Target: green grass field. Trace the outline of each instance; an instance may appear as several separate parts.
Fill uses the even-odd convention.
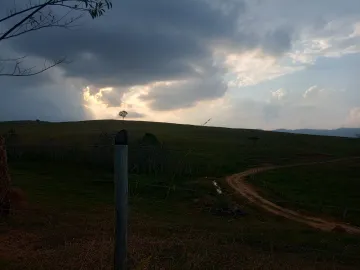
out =
[[[344,220],[360,227],[360,197],[359,193],[360,187],[360,159],[329,164],[320,164],[312,166],[305,166],[275,170],[259,174],[250,180],[255,186],[259,187],[261,193],[267,198],[271,198],[271,200],[276,202],[280,205],[290,208],[303,210],[308,212]]]
[[[0,222],[0,269],[112,269],[114,224],[112,158],[111,152],[97,153],[107,166],[95,159],[87,147],[97,142],[101,133],[113,133],[124,127],[129,130],[132,146],[147,132],[153,133],[170,149],[176,153],[168,171],[132,171],[129,177],[129,269],[358,269],[360,265],[360,236],[337,233],[326,233],[267,213],[253,206],[233,192],[226,184],[222,176],[239,172],[247,168],[264,164],[285,164],[308,160],[324,160],[336,157],[355,156],[360,153],[360,142],[355,139],[294,135],[251,130],[240,130],[140,122],[102,121],[73,123],[0,123],[0,133],[5,133],[12,129],[16,131],[17,139],[12,142],[22,154],[9,159],[13,183],[24,190],[28,197],[28,207],[16,210],[11,218]],[[314,189],[320,185],[322,178],[329,191],[343,188],[352,197],[345,201],[347,205],[357,203],[355,173],[344,176],[342,183],[335,181],[336,177],[328,178],[326,172],[313,184]],[[245,212],[245,216],[220,215],[217,209],[235,204]],[[269,198],[280,199],[286,198],[273,193],[281,183],[269,184],[269,189],[262,186],[260,181],[255,183]],[[346,195],[341,195],[331,200],[332,195],[326,195],[323,191],[323,201],[328,198],[331,204],[339,204]],[[291,192],[292,186],[307,190],[297,177],[299,181],[278,192]],[[215,178],[223,190],[223,194],[218,195],[212,183]],[[187,163],[192,169],[187,173],[178,171],[182,163]],[[310,192],[302,198],[310,203],[317,196]],[[250,135],[261,138],[255,146],[249,139]],[[75,147],[71,155],[63,155],[64,151]],[[338,170],[349,171],[343,164],[338,164]],[[359,166],[352,164],[352,170],[359,172]],[[299,208],[304,210],[319,213],[316,209]],[[268,173],[282,174],[281,170]],[[52,151],[38,151],[44,148]],[[284,176],[290,172],[284,169]],[[90,157],[83,160],[78,157]],[[106,142],[111,148],[111,141]]]
[[[192,175],[200,175],[223,176],[246,168],[264,163],[283,164],[301,160],[324,159],[337,157],[358,155],[360,151],[360,140],[347,138],[325,137],[289,134],[252,130],[232,129],[144,122],[120,121],[96,121],[61,123],[23,122],[17,123],[11,122],[0,123],[0,134],[8,133],[12,128],[17,134],[16,138],[9,141],[9,153],[13,148],[21,149],[24,157],[28,155],[31,160],[35,158],[44,158],[48,160],[52,155],[71,162],[86,162],[112,168],[112,135],[121,129],[125,128],[129,131],[130,147],[136,149],[137,141],[147,132],[155,134],[168,150],[170,158],[175,156],[184,160]],[[257,136],[259,139],[255,146],[249,137]],[[174,165],[178,163],[175,159],[170,165],[169,172],[174,171]],[[97,143],[104,147],[94,147]]]

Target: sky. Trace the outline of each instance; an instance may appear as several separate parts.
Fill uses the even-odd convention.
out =
[[[0,121],[18,120],[71,121],[101,119],[119,119],[118,112],[125,109],[128,113],[127,119],[200,125],[210,119],[208,125],[237,128],[256,128],[268,130],[283,128],[292,129],[307,128],[328,129],[344,127],[360,127],[360,1],[356,0],[180,0],[113,0],[113,9],[94,21],[87,15],[72,29],[45,29],[0,42],[0,59],[18,56],[27,56],[23,65],[41,68],[45,61],[66,57],[70,62],[53,68],[39,75],[30,77],[0,77]],[[19,8],[24,1],[12,0],[4,4],[0,16],[15,3]],[[9,26],[0,22],[0,33]],[[60,15],[63,10],[53,10]]]

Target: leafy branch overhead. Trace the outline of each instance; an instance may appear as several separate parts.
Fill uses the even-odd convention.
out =
[[[111,0],[42,0],[38,1],[30,0],[27,4],[20,7],[14,3],[14,6],[8,10],[6,15],[0,19],[0,29],[4,29],[0,34],[0,43],[35,31],[48,28],[58,28],[69,29],[75,26],[75,22],[82,18],[84,15],[88,14],[94,19],[103,15],[108,10],[112,8],[112,4]],[[35,75],[61,63],[65,63],[65,58],[55,60],[49,63],[45,63],[43,68],[34,71],[34,67],[28,68],[23,68],[21,64],[25,57],[19,58],[14,58],[4,59],[0,58],[0,76],[28,76]]]

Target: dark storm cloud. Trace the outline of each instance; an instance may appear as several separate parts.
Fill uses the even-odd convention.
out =
[[[208,47],[213,39],[228,39],[234,34],[237,17],[244,12],[244,5],[241,1],[233,3],[232,11],[228,14],[202,0],[192,0],[176,1],[156,0],[152,1],[142,0],[128,0],[114,3],[114,9],[108,12],[104,17],[94,21],[86,21],[78,30],[66,31],[44,31],[23,37],[12,44],[20,51],[46,58],[54,58],[66,55],[74,63],[64,66],[67,76],[87,78],[93,85],[127,85],[142,84],[153,81],[188,77],[194,73],[190,64],[212,57]]]
[[[179,78],[185,78],[192,75],[192,71],[189,66],[189,62],[207,57],[206,52],[196,41],[189,39],[184,39],[180,34],[146,33],[138,33],[134,31],[125,29],[118,29],[116,34],[104,32],[76,31],[64,33],[66,37],[69,41],[62,46],[57,48],[48,43],[44,43],[42,39],[32,39],[26,42],[26,47],[21,50],[31,54],[36,54],[42,57],[50,57],[66,55],[73,63],[63,66],[68,77],[79,77],[87,79],[91,84],[101,86],[145,84],[152,81]],[[50,39],[60,45],[65,36],[49,33]]]
[[[148,101],[153,109],[164,110],[192,106],[198,101],[221,97],[227,90],[222,81],[222,67],[212,65],[212,49],[215,44],[221,44],[237,52],[260,47],[270,54],[279,55],[291,47],[291,31],[287,29],[274,30],[259,35],[254,31],[247,29],[247,25],[239,26],[239,18],[246,17],[247,8],[242,0],[227,1],[193,0],[174,1],[162,0],[124,0],[114,2],[114,9],[106,13],[104,17],[94,20],[87,19],[75,30],[50,29],[36,32],[14,39],[6,43],[19,53],[47,59],[54,59],[65,56],[73,62],[62,66],[65,80],[69,78],[78,78],[95,87],[114,87],[114,91],[103,95],[104,102],[110,106],[118,106],[125,89],[130,86],[169,80],[184,80],[182,84],[171,87],[156,87],[146,96],[141,99]],[[40,89],[43,81],[47,79],[46,76],[32,82],[32,86]],[[25,88],[20,82],[15,82],[12,86],[14,90]],[[196,67],[200,67],[205,73],[199,73]],[[0,80],[0,88],[4,87]]]
[[[140,100],[149,101],[149,104],[152,109],[163,111],[167,110],[185,108],[191,107],[196,104],[197,101],[215,99],[224,95],[227,89],[226,85],[223,81],[220,70],[214,67],[212,67],[205,70],[200,70],[197,75],[192,79],[178,82],[168,85],[162,85],[152,88],[148,94],[140,96]]]
[[[0,77],[0,121],[19,120],[33,120],[37,119],[49,121],[55,121],[78,120],[89,119],[92,117],[83,106],[83,100],[81,87],[73,88],[69,82],[65,82],[62,78],[57,78],[55,70],[54,70],[34,76],[26,77]],[[38,64],[29,59],[28,63]]]
[[[17,77],[19,78],[11,77],[1,77],[0,80],[0,88],[1,92],[0,95],[4,90],[9,91],[9,93],[13,93],[13,95],[17,95],[18,91],[20,91],[24,90],[29,87],[34,88],[41,87],[45,84],[50,83],[52,82],[51,78],[46,73],[42,73],[37,76],[23,77]]]
[[[85,111],[83,106],[82,106],[80,93],[75,93],[71,91],[64,89],[60,86],[49,85],[42,88],[35,88],[27,87],[15,90],[10,88],[6,89],[1,89],[0,108],[0,121],[19,120],[33,120],[38,119],[48,121],[65,121],[89,119],[91,115]],[[69,93],[72,97],[72,101],[68,99]]]

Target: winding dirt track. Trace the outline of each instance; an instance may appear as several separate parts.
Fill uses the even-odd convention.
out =
[[[289,209],[284,208],[271,202],[260,195],[256,191],[250,184],[245,181],[247,176],[253,175],[262,172],[275,169],[295,167],[299,166],[320,164],[336,162],[348,160],[359,159],[360,157],[356,157],[352,158],[345,158],[319,162],[300,163],[292,165],[278,166],[267,166],[250,169],[241,173],[235,174],[226,178],[227,183],[235,190],[250,201],[260,207],[267,211],[279,216],[302,223],[306,224],[314,228],[325,231],[329,231],[341,229],[342,230],[352,234],[360,234],[360,227],[352,226],[345,223],[326,220],[321,218],[305,215]]]

